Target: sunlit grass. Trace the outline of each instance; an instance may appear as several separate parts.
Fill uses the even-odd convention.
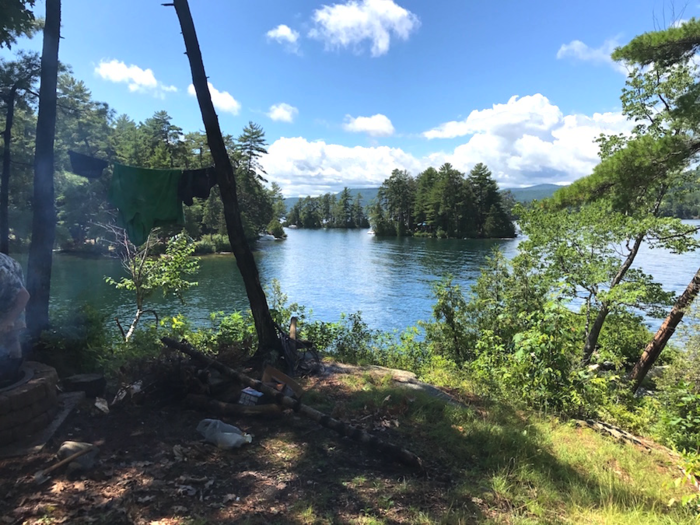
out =
[[[473,406],[459,407],[449,405],[422,392],[411,391],[392,386],[392,380],[366,373],[343,376],[341,382],[349,391],[345,406],[348,418],[372,412],[373,417],[397,418],[399,426],[392,429],[408,448],[422,457],[432,468],[448,470],[453,481],[451,489],[444,495],[447,507],[444,512],[430,514],[414,509],[405,518],[414,523],[559,523],[696,523],[692,509],[667,505],[671,498],[679,499],[687,488],[675,488],[672,482],[679,473],[671,457],[661,451],[647,452],[630,445],[619,444],[589,429],[582,429],[549,417],[522,413],[504,404],[494,403],[485,411]],[[391,511],[393,499],[427,488],[422,482],[414,480],[387,486],[356,475],[346,484],[375,501],[375,509]],[[478,518],[467,508],[470,504],[479,513]]]

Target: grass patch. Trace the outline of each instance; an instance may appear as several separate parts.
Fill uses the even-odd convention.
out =
[[[679,475],[671,457],[660,451],[649,453],[629,445],[619,444],[588,429],[582,429],[549,417],[523,413],[507,405],[494,404],[485,409],[479,406],[453,407],[422,392],[410,391],[393,386],[390,377],[367,373],[339,376],[340,387],[326,390],[321,384],[315,396],[327,395],[343,405],[343,417],[409,448],[425,460],[432,475],[449,480],[442,494],[435,494],[424,481],[414,479],[397,483],[386,483],[359,475],[346,482],[347,487],[371,500],[377,513],[389,517],[396,506],[416,497],[435,498],[437,513],[411,506],[400,513],[413,523],[471,523],[475,520],[496,523],[697,523],[691,509],[667,505],[671,498],[678,498],[689,489],[674,487],[673,480]],[[463,392],[465,398],[474,398],[469,392]]]

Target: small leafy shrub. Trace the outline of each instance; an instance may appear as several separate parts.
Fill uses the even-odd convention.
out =
[[[612,362],[616,370],[629,368],[639,359],[640,349],[644,348],[653,335],[644,323],[644,319],[640,316],[629,312],[609,314],[598,342],[598,348],[595,359],[599,362]]]
[[[210,238],[204,237],[194,243],[194,253],[198,255],[203,255],[212,254],[216,252],[216,246],[214,242]]]
[[[658,389],[657,396],[659,404],[659,422],[655,429],[664,441],[680,450],[684,449],[696,453],[700,453],[700,323],[700,307],[696,304],[690,315],[685,316],[688,323],[680,338],[685,342],[684,351],[676,354],[673,361],[655,382]]]
[[[52,315],[52,328],[43,332],[37,345],[40,356],[43,361],[57,368],[60,375],[64,375],[83,372],[104,370],[112,340],[111,335],[105,328],[107,317],[88,305],[75,310],[58,312]]]
[[[106,354],[103,361],[105,373],[109,376],[114,377],[120,376],[124,369],[128,368],[135,369],[139,369],[147,362],[157,357],[162,353],[163,346],[159,338],[164,334],[159,334],[156,326],[153,324],[145,328],[135,331],[132,337],[127,341],[119,341],[112,346],[110,352]]]
[[[685,474],[674,481],[676,486],[686,485],[691,483],[696,484],[700,478],[700,453],[696,452],[688,453],[684,452],[681,466]],[[700,491],[693,489],[692,493],[684,495],[681,500],[682,506],[695,506],[696,510],[700,510]],[[674,503],[673,499],[669,504]]]
[[[232,248],[227,235],[218,234],[211,236],[211,240],[214,244],[215,248],[215,252],[219,253],[224,252],[231,252]]]
[[[484,385],[500,394],[538,409],[561,414],[578,415],[595,408],[596,403],[604,400],[609,381],[588,371],[577,369],[579,346],[575,338],[575,326],[569,311],[557,303],[551,302],[546,304],[543,311],[522,315],[528,328],[514,336],[511,342],[505,342],[493,332],[485,332],[479,340],[476,349],[478,358],[468,366],[476,378]]]
[[[426,338],[429,342],[433,353],[443,356],[458,363],[463,363],[473,358],[473,348],[476,341],[468,318],[467,303],[459,285],[453,284],[452,277],[448,276],[433,285],[433,293],[436,299],[433,309],[433,321],[422,325],[426,332]]]
[[[251,315],[237,312],[225,316],[223,312],[210,313],[210,327],[193,328],[190,322],[182,315],[166,318],[161,321],[161,325],[169,336],[178,339],[184,339],[201,351],[215,354],[222,351],[234,349],[248,354],[257,346],[257,338],[253,320]]]
[[[686,381],[680,381],[679,383],[665,386],[658,395],[661,401],[660,422],[661,433],[668,442],[679,449],[685,449],[700,452],[700,394],[696,386]]]
[[[377,346],[377,338],[381,334],[377,331],[369,328],[366,322],[362,319],[361,312],[357,312],[349,315],[341,314],[340,329],[331,347],[330,354],[343,362],[358,364],[377,364],[376,352]]]

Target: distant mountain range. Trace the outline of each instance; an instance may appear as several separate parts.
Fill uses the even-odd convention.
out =
[[[522,188],[507,188],[513,195],[516,201],[523,203],[535,200],[541,200],[552,196],[554,192],[562,187],[554,184],[540,184]]]
[[[525,203],[534,200],[539,200],[550,197],[560,186],[553,184],[540,184],[523,188],[507,188],[513,194],[516,201]],[[363,206],[368,204],[376,198],[378,193],[379,187],[373,188],[366,188],[348,189],[353,200],[358,193],[362,195],[362,202]],[[304,197],[291,197],[283,200],[288,210]]]

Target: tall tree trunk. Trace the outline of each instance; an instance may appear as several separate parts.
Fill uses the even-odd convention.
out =
[[[53,248],[55,239],[56,217],[54,197],[54,145],[56,121],[58,58],[61,16],[61,0],[46,0],[46,15],[41,63],[40,92],[36,136],[32,236],[28,259],[27,288],[31,297],[27,306],[27,324],[30,337],[35,340],[49,324],[49,304]]]
[[[583,363],[588,364],[596,347],[601,332],[609,311],[609,304],[603,303],[587,336],[583,351]],[[645,234],[640,234],[634,239],[634,243],[627,257],[610,284],[611,289],[618,285],[623,279],[633,263],[641,245],[645,237]]]
[[[6,124],[3,136],[4,148],[3,152],[2,177],[0,183],[0,253],[9,254],[9,187],[11,163],[11,141],[12,137],[11,133],[13,124],[15,100],[17,89],[16,83],[12,87],[5,101],[7,105]]]
[[[689,284],[686,289],[676,301],[671,311],[651,341],[647,346],[638,361],[633,368],[629,375],[633,393],[637,390],[649,371],[656,361],[674,332],[676,328],[683,318],[686,311],[700,291],[700,268],[696,273]]]
[[[197,36],[187,0],[174,0],[173,4],[179,20],[191,69],[193,83],[206,132],[208,144],[213,158],[224,209],[224,214],[229,240],[242,276],[251,308],[259,341],[258,353],[264,353],[281,350],[281,346],[259,277],[257,267],[251,250],[246,240],[239,210],[234,170],[227,152],[215,110],[212,102]]]

